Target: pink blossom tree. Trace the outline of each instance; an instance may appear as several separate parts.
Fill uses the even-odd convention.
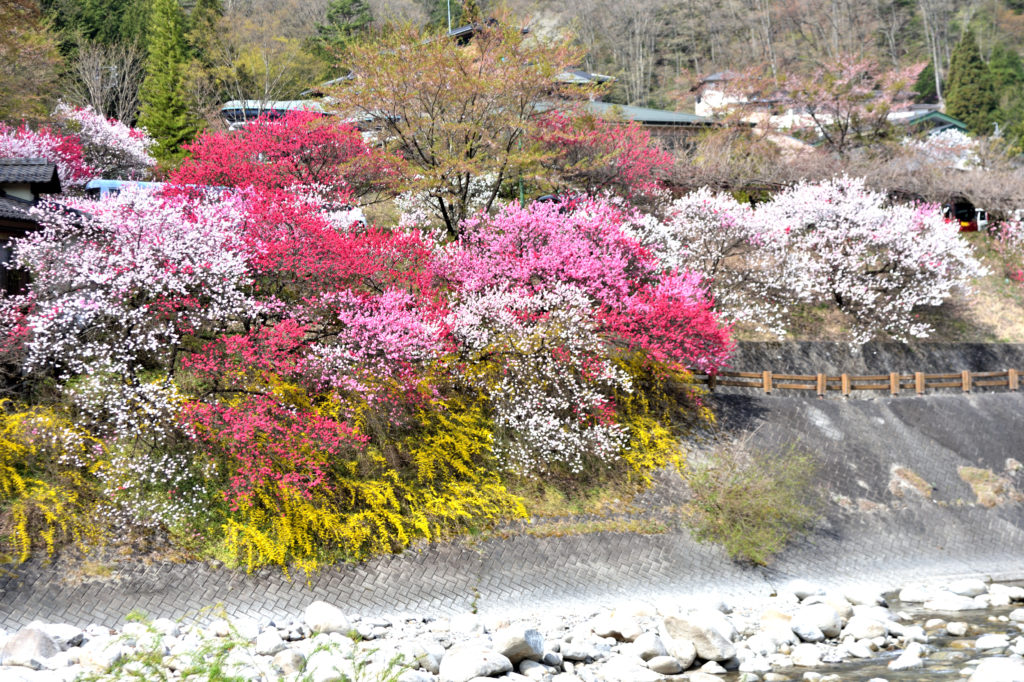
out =
[[[26,123],[14,128],[0,122],[0,157],[43,158],[55,164],[64,189],[78,190],[92,179],[102,177],[117,179],[148,179],[156,162],[151,153],[154,142],[143,129],[132,128],[114,119],[107,119],[90,108],[74,108],[62,103],[57,106],[50,126],[41,126],[33,130]]]
[[[582,198],[571,203],[535,203],[526,208],[510,204],[493,217],[479,215],[464,224],[462,238],[447,248],[440,261],[440,273],[453,290],[449,325],[460,352],[469,362],[467,377],[489,397],[499,431],[495,447],[505,465],[525,475],[559,470],[578,473],[591,465],[612,460],[621,450],[627,435],[615,422],[613,392],[631,390],[630,376],[619,369],[615,357],[625,351],[645,353],[658,362],[713,372],[724,364],[731,349],[728,330],[719,323],[699,276],[667,272],[653,254],[628,234],[627,227],[635,213],[604,200]]]

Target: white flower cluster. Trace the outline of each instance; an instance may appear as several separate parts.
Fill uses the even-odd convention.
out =
[[[457,305],[449,320],[455,337],[459,339],[477,370],[470,369],[468,374],[489,397],[493,408],[496,434],[494,452],[504,466],[522,475],[537,475],[556,469],[576,473],[584,471],[590,461],[608,462],[616,458],[629,438],[623,427],[600,417],[601,408],[609,407],[609,393],[614,389],[630,391],[630,377],[610,363],[589,313],[594,306],[585,293],[576,287],[559,283],[541,291],[495,290],[474,293]]]
[[[734,320],[748,322],[781,336],[786,332],[788,311],[795,302],[834,305],[850,316],[853,342],[863,342],[882,333],[898,340],[926,337],[932,329],[916,317],[918,307],[940,305],[957,288],[966,288],[972,278],[984,273],[969,244],[958,235],[958,225],[946,223],[937,207],[891,204],[884,195],[867,189],[862,179],[843,177],[819,183],[801,183],[776,195],[771,201],[753,208],[741,205],[729,195],[704,189],[684,197],[671,204],[668,219],[659,224],[654,221],[637,224],[638,238],[651,245],[667,267],[701,272],[723,313]]]
[[[954,128],[947,128],[939,132],[929,135],[923,139],[911,138],[904,138],[900,143],[905,147],[920,153],[924,156],[926,161],[944,166],[961,170],[976,167],[980,162],[978,141],[965,133]]]
[[[788,301],[785,269],[781,266],[786,260],[786,240],[772,238],[771,227],[762,227],[749,204],[741,204],[732,195],[703,188],[684,196],[669,205],[664,223],[649,216],[633,223],[630,234],[653,250],[667,269],[701,273],[705,285],[712,288],[717,308],[731,321],[747,323],[760,330],[780,336],[785,333],[784,316]]]
[[[442,218],[438,204],[439,198],[438,192],[423,190],[409,190],[398,195],[394,200],[400,214],[398,227],[402,229],[416,228],[427,229],[441,224]],[[467,215],[473,215],[484,208],[497,180],[497,175],[491,173],[470,178],[466,193]]]
[[[172,359],[184,335],[222,326],[256,309],[244,289],[249,283],[247,261],[235,231],[242,209],[235,200],[200,203],[187,207],[145,191],[128,191],[92,204],[89,216],[66,211],[58,204],[45,204],[35,211],[45,229],[16,243],[15,265],[31,272],[34,278],[31,298],[15,297],[4,300],[8,307],[30,306],[23,323],[28,331],[25,366],[28,370],[55,371],[60,382],[74,381],[72,393],[87,414],[124,435],[134,434],[144,424],[164,424],[180,402],[174,386],[163,378],[147,377],[148,367],[173,367]]]

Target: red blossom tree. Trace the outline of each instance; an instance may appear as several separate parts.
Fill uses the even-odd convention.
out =
[[[404,164],[400,158],[366,144],[358,130],[347,122],[313,113],[296,111],[277,119],[263,117],[250,122],[238,132],[205,133],[184,148],[191,154],[171,175],[171,182],[184,184],[286,190],[317,198],[329,208],[356,202],[367,202],[388,194],[403,173]]]

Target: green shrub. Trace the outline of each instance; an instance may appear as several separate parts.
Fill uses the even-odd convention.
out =
[[[756,451],[742,444],[725,446],[703,462],[691,464],[683,474],[691,490],[692,497],[686,508],[686,521],[698,541],[720,543],[732,558],[763,566],[794,537],[811,526],[819,516],[820,498],[814,487],[816,464],[812,455],[794,446],[779,452]]]

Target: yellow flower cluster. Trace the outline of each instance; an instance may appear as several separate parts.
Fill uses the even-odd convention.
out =
[[[48,556],[53,554],[58,543],[73,541],[81,545],[100,542],[102,533],[99,525],[91,522],[95,505],[90,492],[90,478],[103,464],[100,443],[51,410],[16,408],[9,400],[0,401],[0,561],[26,561],[35,549],[44,549]]]

